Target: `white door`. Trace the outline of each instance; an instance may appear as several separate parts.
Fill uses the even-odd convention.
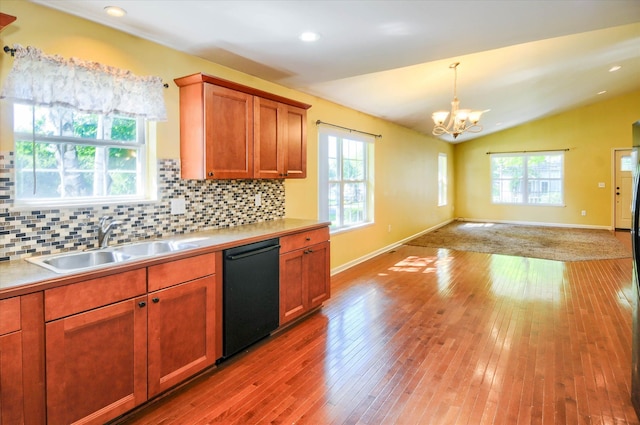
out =
[[[633,164],[632,149],[626,150],[615,150],[615,160],[616,164],[615,171],[615,229],[631,229],[631,213],[633,174]]]

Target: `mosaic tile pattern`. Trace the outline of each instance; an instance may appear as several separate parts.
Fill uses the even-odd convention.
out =
[[[109,215],[123,223],[115,227],[111,237],[111,243],[115,244],[188,233],[201,230],[229,227],[283,218],[285,196],[283,180],[226,180],[216,181],[184,180],[180,178],[179,160],[170,159],[158,160],[158,201],[72,208],[60,208],[23,210],[13,207],[13,153],[0,153],[0,261],[14,260],[33,255],[42,255],[97,247],[97,224],[100,217]],[[171,215],[171,202],[172,198],[185,198],[186,214]],[[261,206],[255,206],[255,196],[261,194]]]

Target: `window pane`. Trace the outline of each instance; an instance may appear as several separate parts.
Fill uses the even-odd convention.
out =
[[[328,219],[333,223],[340,223],[342,220],[340,213],[341,197],[341,187],[340,183],[329,183],[328,200],[329,215]]]
[[[135,142],[137,137],[136,131],[137,129],[137,123],[135,119],[129,118],[114,118],[112,122],[110,134],[106,133],[105,138],[118,141]]]
[[[71,121],[64,125],[73,127],[73,135],[78,138],[95,139],[102,138],[102,134],[98,134],[99,119],[98,115],[92,114],[75,113],[70,116]]]
[[[438,206],[443,206],[447,204],[447,154],[440,153],[438,157]]]
[[[338,139],[334,137],[329,137],[328,140],[328,176],[329,180],[339,180],[341,175],[339,164],[338,155]]]
[[[363,180],[365,173],[364,166],[364,162],[359,160],[353,160],[345,159],[343,167],[343,175],[344,173],[343,180]]]
[[[506,203],[559,205],[563,204],[563,154],[547,153],[525,154],[503,155],[491,156],[492,186],[492,202],[497,203]]]
[[[330,134],[321,130],[320,137],[320,185],[319,189],[320,211],[320,218],[330,220],[332,230],[354,226],[371,221],[369,210],[370,187],[368,165],[368,151],[372,146],[365,142],[341,137],[342,133]]]
[[[143,195],[137,191],[143,187],[141,172],[144,168],[141,163],[144,159],[144,145],[137,132],[143,132],[142,120],[118,117],[105,117],[95,114],[79,113],[70,109],[38,107],[15,104],[14,109],[14,120],[16,163],[16,198],[21,199],[69,199],[81,197],[94,197]],[[135,146],[119,148],[105,146],[103,141],[118,137],[110,143],[126,142]]]

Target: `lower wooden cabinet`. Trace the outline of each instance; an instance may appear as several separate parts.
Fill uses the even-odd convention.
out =
[[[42,291],[24,296],[0,300],[0,424],[30,424],[39,425],[45,423],[44,358],[44,333],[42,298]]]
[[[130,410],[147,400],[147,320],[146,295],[111,305],[52,321],[46,324],[47,410],[48,425],[80,423],[84,424],[103,423]]]
[[[24,399],[24,389],[21,375],[22,373],[22,335],[21,331],[16,331],[4,335],[0,335],[0,424],[19,424],[24,423],[24,410],[22,402]]]
[[[301,316],[320,305],[330,297],[330,245],[328,241],[318,243],[310,245],[312,237],[304,237],[301,243],[303,248],[281,253],[280,258],[280,325],[283,325]],[[288,247],[288,243],[281,238],[281,246]]]
[[[222,355],[222,251],[175,260],[62,286],[23,296],[0,300],[0,424],[102,424],[128,412],[153,397],[214,364]],[[328,227],[280,238],[282,249],[280,259],[280,325],[285,324],[321,305],[330,295]]]
[[[217,264],[221,263],[221,253],[196,256],[56,288],[45,291],[46,372],[47,412],[48,424],[101,424],[125,413],[214,363],[221,355],[221,332],[218,326],[222,286],[214,272]]]
[[[148,353],[149,357],[148,378],[148,395],[152,397],[182,381],[214,363],[219,356],[216,355],[216,334],[214,330],[216,323],[216,292],[215,276],[210,276],[148,294],[149,302],[148,318],[149,328]]]

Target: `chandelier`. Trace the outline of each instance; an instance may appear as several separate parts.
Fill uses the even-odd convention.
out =
[[[465,132],[476,133],[482,131],[482,125],[478,124],[481,116],[484,111],[472,111],[468,109],[459,109],[459,101],[457,97],[457,67],[461,63],[457,62],[452,64],[448,67],[454,70],[454,97],[451,103],[451,112],[445,111],[437,111],[432,114],[432,118],[435,124],[432,134],[438,136],[446,133],[453,135],[454,139],[460,134]],[[448,116],[449,119],[445,126]]]

